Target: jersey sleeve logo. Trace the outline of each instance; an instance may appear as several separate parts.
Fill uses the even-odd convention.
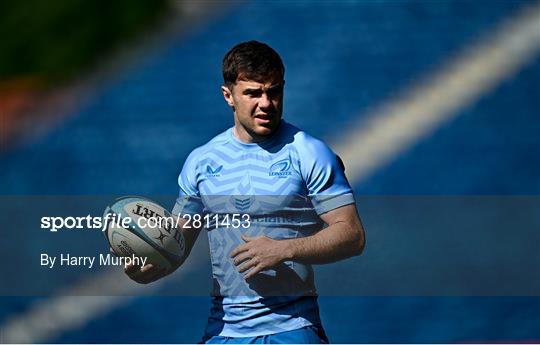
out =
[[[282,178],[292,175],[292,173],[290,170],[291,164],[289,159],[288,158],[279,161],[273,164],[272,165],[269,170],[269,176],[276,176]]]
[[[221,175],[220,173],[223,167],[223,165],[221,165],[214,169],[209,165],[207,165],[207,171],[206,175],[209,176],[216,177]]]

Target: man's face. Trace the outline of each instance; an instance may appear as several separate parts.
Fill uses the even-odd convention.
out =
[[[275,131],[279,125],[282,114],[284,80],[263,83],[249,80],[238,80],[231,89],[225,86],[222,87],[224,97],[228,104],[232,107],[234,112],[236,133],[239,138],[246,142],[257,142],[265,139]]]

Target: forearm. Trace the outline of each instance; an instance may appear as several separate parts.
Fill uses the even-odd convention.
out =
[[[354,203],[330,211],[321,215],[321,219],[330,226],[309,237],[281,240],[272,239],[266,236],[251,237],[243,233],[242,238],[245,243],[238,246],[229,254],[234,261],[234,265],[238,266],[240,273],[248,271],[244,279],[249,279],[267,268],[275,267],[285,261],[294,261],[312,264],[321,264],[335,262],[361,253],[364,246],[364,231]]]
[[[201,229],[192,227],[188,228],[184,227],[186,221],[181,218],[177,218],[177,226],[184,239],[184,254],[182,258],[175,268],[177,268],[183,264],[188,257],[197,239]]]
[[[292,239],[283,241],[283,252],[286,259],[311,264],[321,264],[330,263],[361,254],[364,246],[364,241],[363,230],[360,224],[358,228],[355,224],[349,224],[346,222],[338,222],[313,235],[301,238]]]

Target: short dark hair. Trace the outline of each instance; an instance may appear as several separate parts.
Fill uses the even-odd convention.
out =
[[[253,80],[259,82],[264,82],[277,79],[284,80],[285,69],[280,56],[276,51],[266,44],[253,40],[238,44],[226,53],[223,59],[222,72],[225,85],[230,87],[238,80]]]

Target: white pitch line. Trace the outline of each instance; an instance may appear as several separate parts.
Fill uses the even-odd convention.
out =
[[[540,49],[540,4],[536,3],[521,10],[517,15],[504,22],[487,39],[477,42],[469,49],[420,84],[410,89],[402,96],[384,103],[370,115],[366,116],[368,120],[352,125],[335,145],[335,150],[346,164],[346,170],[349,180],[357,182],[365,179],[377,170],[383,167],[398,155],[458,115],[458,111],[471,104],[517,71],[537,54]]]
[[[456,116],[458,110],[470,104],[514,73],[540,50],[540,6],[536,4],[528,7],[499,27],[493,35],[473,46],[424,82],[413,88],[403,96],[385,103],[369,117],[369,121],[361,122],[350,129],[344,139],[332,145],[346,163],[349,180],[355,183],[365,178],[389,162],[400,153]],[[42,342],[64,332],[83,325],[90,320],[106,313],[128,301],[130,297],[106,296],[88,296],[100,286],[117,285],[116,295],[133,295],[140,291],[146,295],[160,284],[138,285],[131,283],[118,283],[120,272],[109,271],[101,275],[91,276],[85,281],[72,287],[62,296],[40,302],[30,308],[27,312],[10,319],[0,327],[1,343],[21,343]]]

